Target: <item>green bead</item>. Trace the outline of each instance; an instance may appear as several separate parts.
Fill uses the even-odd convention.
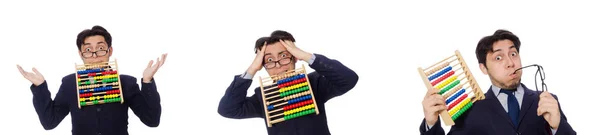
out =
[[[460,83],[460,80],[455,80],[455,81],[443,88],[442,89],[439,93],[440,94],[442,94],[453,88]]]
[[[82,106],[86,106],[86,103],[84,102],[80,102],[81,107]]]

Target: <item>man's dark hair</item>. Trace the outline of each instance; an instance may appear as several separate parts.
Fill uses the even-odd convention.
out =
[[[262,37],[257,40],[255,44],[255,48],[254,49],[256,54],[261,48],[262,48],[265,42],[266,42],[267,45],[279,42],[280,38],[282,40],[289,40],[293,42],[295,42],[295,40],[293,36],[289,33],[285,31],[281,30],[276,30],[271,33],[270,37]]]
[[[81,50],[81,48],[84,43],[85,38],[98,35],[103,36],[109,48],[111,47],[112,43],[112,38],[109,32],[104,28],[100,26],[96,25],[97,26],[93,26],[92,29],[86,29],[80,32],[77,37],[76,43],[79,50]]]
[[[486,65],[486,61],[487,53],[492,52],[493,46],[494,43],[498,41],[507,39],[513,42],[514,45],[518,53],[519,51],[520,45],[521,43],[518,37],[511,32],[507,30],[499,29],[500,30],[496,30],[494,34],[489,36],[483,37],[479,42],[477,45],[476,50],[476,55],[479,63],[482,64],[487,67]]]

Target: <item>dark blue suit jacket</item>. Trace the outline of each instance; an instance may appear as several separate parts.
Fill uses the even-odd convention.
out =
[[[319,115],[309,115],[278,123],[271,127],[267,127],[266,119],[264,123],[269,135],[329,135],[330,133],[328,128],[324,103],[334,97],[344,94],[353,88],[356,84],[358,80],[358,76],[355,72],[336,60],[330,59],[322,55],[316,54],[315,61],[309,66],[317,72],[308,73],[308,76],[319,111]],[[233,81],[227,89],[224,96],[221,98],[218,109],[218,113],[223,117],[236,119],[253,118],[265,118],[260,88],[256,88],[254,94],[250,97],[246,97],[248,89],[249,89],[253,80],[245,79],[236,74]]]
[[[490,87],[485,96],[485,100],[476,101],[470,110],[466,111],[461,118],[457,119],[448,134],[457,135],[512,135],[516,134],[531,135],[551,135],[552,133],[548,124],[542,116],[537,116],[537,111],[539,99],[539,94],[542,92],[537,92],[530,89],[521,84],[524,88],[524,94],[519,117],[519,124],[515,129],[508,115],[493,92]],[[567,121],[566,114],[563,113],[559,102],[559,109],[561,113],[561,118],[558,130],[556,131],[556,135],[574,135],[576,133]],[[445,132],[441,126],[440,118],[432,128],[425,132],[426,124],[424,118],[420,126],[420,133],[423,135],[443,135]],[[557,95],[552,96],[558,100]]]
[[[155,127],[159,126],[161,113],[160,97],[153,78],[150,83],[142,83],[141,87],[136,83],[137,79],[128,75],[120,75],[122,91],[124,98],[124,104],[118,103],[102,104],[90,106],[86,106],[79,109],[78,104],[76,82],[76,78],[75,74],[71,74],[64,77],[54,100],[52,98],[46,82],[44,82],[38,86],[32,84],[30,88],[33,94],[33,104],[38,115],[41,123],[44,129],[49,130],[54,129],[69,113],[71,114],[72,130],[72,135],[128,135],[128,109],[131,108],[135,115],[137,115],[142,122],[148,126]]]

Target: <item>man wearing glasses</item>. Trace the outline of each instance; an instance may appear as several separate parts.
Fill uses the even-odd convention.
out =
[[[218,113],[224,117],[236,119],[253,118],[264,118],[264,111],[260,94],[260,88],[256,88],[254,94],[250,97],[246,97],[247,91],[251,85],[253,76],[264,67],[270,76],[279,75],[287,71],[295,69],[295,65],[298,60],[307,62],[316,72],[309,73],[308,75],[314,94],[320,114],[297,118],[293,120],[283,122],[268,128],[267,129],[269,135],[329,135],[324,104],[331,98],[342,95],[352,89],[356,84],[358,80],[358,76],[355,72],[336,60],[331,59],[319,54],[312,54],[304,51],[298,48],[294,45],[295,40],[291,34],[287,32],[278,30],[273,32],[270,37],[263,37],[257,40],[255,47],[256,56],[253,62],[244,74],[235,76],[233,81],[227,89],[219,104]],[[267,125],[265,119],[265,126]]]
[[[28,80],[33,83],[30,87],[33,94],[33,102],[40,121],[44,129],[49,130],[53,129],[65,118],[67,114],[71,113],[72,129],[72,134],[77,135],[126,135],[128,126],[128,108],[131,108],[143,123],[150,127],[157,127],[159,124],[161,113],[160,97],[154,81],[153,76],[164,63],[167,55],[163,54],[161,59],[158,58],[155,65],[151,60],[143,73],[141,90],[134,77],[127,75],[120,75],[122,91],[125,102],[122,104],[118,103],[110,104],[102,104],[78,108],[77,92],[76,85],[76,77],[74,73],[66,76],[62,79],[62,83],[54,100],[50,96],[48,85],[41,73],[34,68],[33,73],[25,71],[18,64],[17,66],[22,75]],[[91,64],[104,62],[108,62],[113,50],[112,46],[112,37],[102,26],[95,26],[91,29],[86,29],[79,33],[76,43],[81,57],[85,64]]]

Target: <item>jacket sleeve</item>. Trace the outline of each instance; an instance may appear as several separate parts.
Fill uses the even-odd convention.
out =
[[[137,79],[132,77],[126,82],[130,82],[126,88],[130,95],[128,99],[124,99],[125,102],[129,102],[129,106],[137,117],[146,125],[150,127],[156,127],[159,125],[161,116],[161,105],[160,96],[157,90],[156,84],[154,79],[151,80],[151,83],[142,83],[141,90],[138,84],[136,83]]]
[[[336,60],[327,58],[328,57],[318,54],[314,54],[316,58],[310,66],[312,68],[319,74],[318,80],[319,86],[316,91],[321,94],[325,98],[324,100],[326,101],[334,97],[339,96],[344,94],[353,88],[357,83],[359,78],[357,74],[351,69],[347,67],[340,62]]]
[[[222,116],[228,118],[238,119],[263,117],[263,109],[262,104],[260,101],[259,93],[256,93],[250,97],[246,97],[248,89],[250,88],[252,81],[251,79],[245,79],[238,75],[236,75],[233,81],[226,90],[224,95],[221,99],[219,103],[218,109],[218,113]]]
[[[39,86],[31,85],[30,88],[33,94],[33,104],[42,125],[45,130],[49,130],[53,129],[58,126],[62,120],[66,117],[69,112],[69,108],[66,96],[70,96],[66,92],[66,88],[64,84],[65,79],[63,77],[63,82],[60,87],[58,92],[54,100],[51,99],[51,95],[47,85],[47,82],[45,81],[41,84]]]

